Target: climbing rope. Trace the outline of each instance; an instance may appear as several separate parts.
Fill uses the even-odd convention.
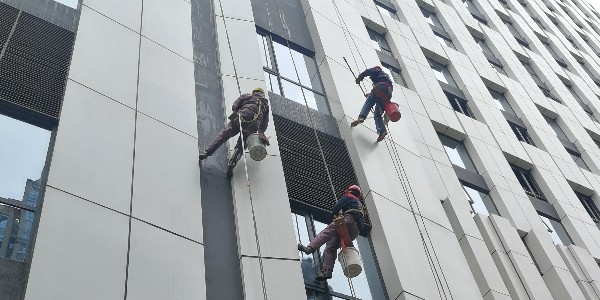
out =
[[[257,226],[255,214],[254,204],[250,182],[248,173],[247,160],[247,156],[245,150],[245,141],[243,137],[242,119],[238,112],[238,117],[240,134],[239,138],[241,139],[242,143],[242,150],[244,162],[244,168],[245,172],[246,184],[248,191],[251,209],[253,224],[257,253],[258,257],[261,280],[263,295],[264,300],[268,300],[265,279],[264,268],[262,259],[262,255]],[[241,87],[237,70],[236,62],[233,58],[232,61],[236,83],[238,89],[238,93],[242,95]],[[234,57],[231,45],[228,29],[227,22],[223,19],[224,27],[229,51],[232,58]],[[222,3],[219,1],[221,11],[223,11]]]

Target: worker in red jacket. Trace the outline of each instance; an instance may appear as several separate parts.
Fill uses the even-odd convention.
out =
[[[270,145],[268,139],[264,133],[268,127],[269,119],[269,104],[263,89],[259,87],[253,90],[251,94],[243,94],[233,103],[232,108],[233,112],[229,117],[230,120],[222,131],[218,135],[215,139],[205,150],[200,152],[199,159],[201,161],[212,155],[222,144],[230,138],[236,136],[240,131],[240,126],[239,121],[241,118],[244,141],[251,134],[258,132],[261,139],[266,145]],[[234,153],[229,161],[227,175],[231,177],[233,170],[243,153],[241,138],[238,138]]]
[[[367,99],[360,112],[357,120],[351,123],[351,126],[354,127],[364,122],[368,115],[371,109],[375,106],[374,117],[378,137],[377,142],[379,142],[383,140],[387,134],[387,131],[384,125],[382,116],[385,103],[389,102],[392,97],[393,89],[393,85],[389,75],[384,72],[381,67],[375,65],[375,67],[367,69],[360,74],[356,80],[356,84],[359,84],[368,75],[373,83],[373,88],[370,94],[367,95]]]
[[[324,253],[322,271],[317,275],[316,280],[321,281],[331,279],[334,265],[337,257],[337,249],[341,247],[341,241],[335,224],[333,222],[324,229],[306,246],[298,243],[298,250],[307,254],[312,254],[324,244],[327,243]],[[343,194],[332,209],[334,217],[337,215],[342,215],[344,216],[350,240],[355,240],[359,234],[364,224],[364,217],[362,207],[359,198],[361,194],[361,189],[356,185],[352,185],[345,190]],[[350,243],[347,247],[353,247],[352,241]]]

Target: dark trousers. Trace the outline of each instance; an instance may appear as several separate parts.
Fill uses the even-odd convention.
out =
[[[206,149],[207,153],[211,155],[226,141],[231,138],[239,134],[240,130],[239,124],[237,120],[227,122],[225,127],[217,136],[213,141]],[[229,164],[236,164],[243,155],[242,142],[241,138],[238,138],[234,153],[230,159]],[[242,128],[243,132],[244,140],[251,134],[256,132],[256,130],[252,130],[257,127],[250,123],[242,123]]]
[[[341,247],[341,242],[335,225],[333,222],[324,229],[310,242],[309,246],[315,249],[320,248],[323,244],[327,243],[323,256],[323,261],[322,270],[333,270],[333,267],[337,258],[337,249]],[[344,215],[349,235],[351,242],[357,238],[359,231],[358,227],[352,216],[348,214]],[[345,245],[349,247],[354,247],[350,241],[350,245]]]

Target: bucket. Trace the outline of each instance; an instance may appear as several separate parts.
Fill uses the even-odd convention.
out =
[[[390,101],[388,102],[387,102],[384,108],[385,111],[388,116],[392,122],[396,122],[401,118],[401,114],[399,111],[399,105],[396,103]]]
[[[267,151],[264,143],[260,138],[258,133],[254,133],[250,135],[249,135],[246,140],[246,147],[249,151],[250,155],[251,158],[256,161],[260,161],[264,159],[267,155]]]
[[[344,255],[343,250],[340,250],[338,257],[339,262],[342,267],[344,275],[349,278],[353,278],[359,275],[362,271],[361,260],[359,253],[357,249],[353,247],[346,247],[346,256],[344,260]],[[344,262],[345,259],[345,264]]]

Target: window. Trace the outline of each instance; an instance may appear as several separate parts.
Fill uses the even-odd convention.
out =
[[[456,49],[452,41],[452,39],[444,34],[434,30],[433,32],[436,37],[440,43],[445,45],[453,49]]]
[[[0,192],[0,260],[5,259],[20,262],[26,262],[30,252],[31,240],[40,200],[39,195],[43,188],[42,183],[45,176],[44,171],[47,153],[49,148],[51,132],[46,130],[0,114],[0,142],[3,146],[0,150]]]
[[[78,0],[54,0],[57,2],[69,7],[76,9],[78,8]]]
[[[317,110],[325,114],[329,114],[329,110],[315,62],[314,58],[308,55],[299,47],[292,45],[287,41],[276,36],[265,33],[256,33],[262,60],[265,79],[268,90],[272,92],[280,95],[290,100],[303,104],[307,103],[309,107]]]
[[[534,142],[533,141],[529,135],[527,129],[524,127],[518,125],[509,121],[507,121],[509,125],[513,131],[515,135],[520,141],[530,144],[530,145],[535,146]]]
[[[405,80],[400,70],[394,67],[389,65],[382,62],[381,61],[381,66],[382,70],[392,78],[394,82],[405,87],[407,87],[406,81]]]
[[[430,65],[437,79],[447,84],[452,86],[457,87],[457,85],[452,76],[446,65],[443,65],[434,61],[430,59],[428,59]]]
[[[567,246],[573,243],[572,242],[566,231],[564,227],[559,220],[552,218],[547,217],[543,215],[539,214],[540,219],[541,219],[550,235],[555,245],[560,244]]]
[[[513,24],[512,22],[502,19],[502,20],[506,25],[509,30],[512,34],[518,43],[525,47],[529,49],[529,44],[516,28]]]
[[[375,4],[378,10],[382,15],[386,15],[394,19],[397,19],[396,10],[391,7],[389,7],[378,1],[374,1]]]
[[[512,169],[519,182],[527,194],[540,200],[547,201],[544,195],[536,182],[533,177],[530,170],[526,170],[515,165],[510,164]]]
[[[571,94],[577,102],[593,121],[598,122],[598,121],[595,116],[594,116],[592,111],[587,104],[585,104],[581,98],[578,95],[571,85],[567,84],[565,84],[565,85]]]
[[[538,86],[544,95],[545,96],[550,99],[556,102],[561,103],[562,103],[559,99],[552,94],[548,89],[542,86],[538,85]]]
[[[600,211],[596,205],[591,197],[577,192],[575,192],[576,195],[592,219],[595,223],[600,223]]]
[[[567,136],[558,124],[556,120],[548,117],[544,115],[544,117],[547,122],[553,130],[555,134],[561,141],[566,142],[570,142],[569,138]]]
[[[581,61],[578,61],[580,65],[583,69],[594,82],[594,83],[600,87],[600,83],[597,81],[599,81],[596,77],[590,70],[588,67],[588,64],[585,63]]]
[[[463,114],[471,118],[474,118],[474,116],[470,109],[468,105],[468,101],[446,91],[444,91],[450,103],[454,110]]]
[[[384,34],[381,34],[369,28],[367,28],[367,30],[372,42],[372,46],[377,50],[384,52],[390,55],[392,55],[392,53],[389,45],[386,39]]]
[[[499,3],[508,10],[512,10],[511,9],[508,4],[506,0],[498,0]]]
[[[565,147],[566,150],[570,155],[574,161],[579,167],[584,169],[588,171],[590,171],[589,167],[588,166],[582,158],[580,153],[576,151]]]
[[[568,66],[566,63],[558,54],[553,48],[550,44],[544,41],[541,41],[542,43],[545,47],[548,50],[555,60],[563,69],[568,70]]]
[[[532,12],[531,12],[530,8],[528,4],[523,2],[520,2],[521,6],[523,6],[528,13],[528,14],[534,22],[540,26],[540,28],[546,31],[546,29],[538,18],[534,17]]]
[[[429,24],[439,28],[442,29],[444,28],[442,24],[435,13],[428,10],[422,7],[420,7],[420,9],[423,15],[426,19]]]
[[[470,204],[472,210],[471,213],[473,217],[477,213],[486,215],[493,214],[499,215],[496,207],[489,193],[482,192],[469,187],[463,184],[462,186],[466,196]]]
[[[473,172],[477,174],[477,170],[471,159],[463,142],[453,139],[447,136],[442,134],[438,134],[438,135],[451,162],[454,165]]]
[[[485,40],[474,36],[473,37],[475,41],[494,70],[499,73],[506,74],[504,71],[503,66],[494,54],[487,44]]]
[[[477,20],[479,23],[487,26],[487,20],[486,20],[473,2],[472,0],[463,0],[464,5],[468,10],[471,14],[475,20]]]
[[[488,89],[497,106],[500,110],[504,111],[513,115],[517,115],[516,114],[509,103],[504,94],[503,94],[491,89]]]
[[[315,270],[321,269],[321,259],[325,245],[320,250],[311,255],[307,255],[299,251],[301,259],[301,267],[308,299],[351,299],[351,292],[346,278],[338,261],[337,260],[334,267],[333,278],[325,282],[319,282],[315,281]],[[383,289],[374,260],[371,249],[369,238],[359,236],[353,243],[359,250],[362,260],[363,271],[356,277],[352,279],[354,290],[358,299],[380,299],[383,295]],[[314,215],[306,211],[294,211],[291,216],[296,235],[297,242],[306,245],[323,229],[328,225],[316,219]]]

